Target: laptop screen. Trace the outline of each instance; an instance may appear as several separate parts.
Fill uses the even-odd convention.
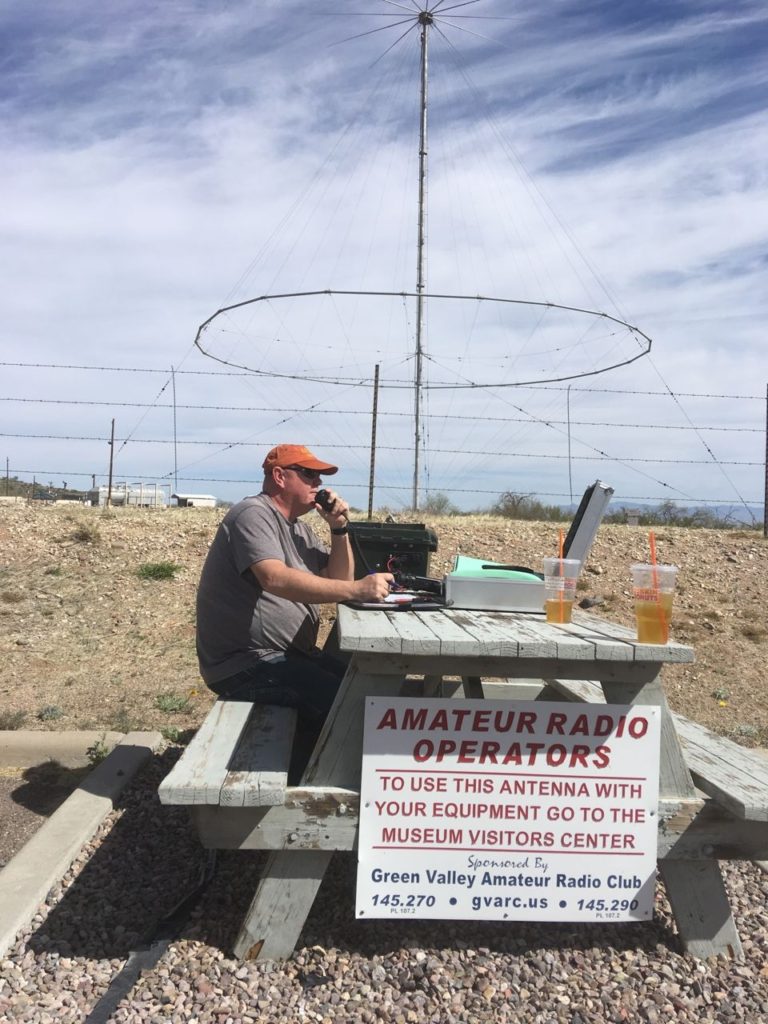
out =
[[[579,559],[583,565],[588,555],[596,535],[605,510],[614,492],[613,488],[598,479],[586,489],[577,509],[565,540],[563,548],[565,557]]]

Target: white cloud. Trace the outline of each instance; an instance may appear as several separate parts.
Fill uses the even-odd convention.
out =
[[[197,326],[220,306],[283,288],[415,288],[417,91],[415,34],[382,57],[398,30],[331,45],[384,24],[384,4],[339,3],[338,10],[368,10],[374,17],[320,18],[308,3],[246,3],[218,8],[188,0],[163,4],[44,4],[4,15],[15,42],[2,87],[5,218],[0,245],[5,273],[4,360],[220,370],[190,347]],[[757,499],[762,492],[760,467],[731,468],[736,491],[717,472],[685,463],[709,456],[693,431],[646,432],[620,423],[657,423],[743,426],[745,432],[705,434],[718,459],[760,461],[760,402],[689,399],[586,393],[583,388],[747,394],[762,390],[766,175],[763,155],[766,15],[756,3],[681,4],[657,14],[628,5],[519,4],[511,21],[458,21],[458,12],[507,16],[509,6],[489,1],[453,13],[455,22],[505,45],[447,28],[452,48],[433,33],[427,281],[431,289],[562,302],[624,314],[654,339],[653,360],[571,385],[573,456],[605,451],[621,459],[675,457],[680,463],[572,462],[580,486],[599,475],[614,482],[618,494],[663,497],[669,480],[689,497]],[[179,405],[252,406],[268,411],[178,410],[182,463],[191,475],[256,480],[262,444],[301,438],[343,460],[351,500],[364,505],[371,391],[259,378],[178,375]],[[568,493],[568,473],[567,450],[565,390],[427,393],[425,399],[430,485],[455,492],[467,507],[490,502],[499,489]],[[171,410],[127,408],[118,402],[153,402],[164,376],[2,368],[2,396],[103,401],[103,406],[0,402],[2,432],[103,436],[113,415],[120,435],[164,439],[164,445],[130,443],[119,453],[119,473],[149,479],[172,470]],[[341,363],[345,373],[370,373],[376,359],[410,378],[413,325],[397,302],[348,313],[340,300],[336,322],[321,327],[294,313],[254,345],[242,333],[218,337],[223,351],[279,372]],[[381,397],[379,501],[409,500],[409,393],[385,388]],[[427,324],[428,353],[473,379],[489,372],[490,342],[480,343],[472,303],[444,321],[434,303],[436,320]],[[104,473],[105,443],[4,438],[13,470]],[[232,499],[253,487],[206,481],[203,488]],[[233,442],[249,437],[255,448],[202,448],[191,441]],[[516,334],[498,326],[492,335],[514,350]],[[241,332],[257,332],[250,308],[239,318]],[[589,350],[593,360],[609,355],[613,341]],[[540,358],[544,376],[565,357]],[[531,348],[554,346],[535,332]],[[614,426],[575,425],[576,418]]]

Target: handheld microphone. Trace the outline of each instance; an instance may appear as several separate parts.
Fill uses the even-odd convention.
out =
[[[329,492],[324,488],[317,491],[315,498],[316,503],[319,504],[324,511],[330,511],[332,507],[333,503],[330,498]],[[342,513],[344,519],[348,521],[348,516],[346,512]]]

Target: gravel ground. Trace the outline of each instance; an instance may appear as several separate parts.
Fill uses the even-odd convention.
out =
[[[208,888],[178,937],[155,966],[143,974],[109,1020],[116,1022],[189,1022],[193,1024],[238,1024],[242,1022],[359,1022],[577,1024],[592,1022],[768,1022],[768,878],[753,863],[723,865],[727,887],[745,948],[745,961],[697,960],[681,954],[661,885],[654,922],[622,925],[563,925],[524,923],[357,921],[353,918],[355,865],[353,855],[336,854],[292,958],[284,963],[238,963],[227,955],[256,885],[262,858],[254,853],[224,853]],[[204,858],[183,810],[160,807],[155,789],[180,752],[169,747],[129,786],[119,807],[109,818],[0,965],[0,1021],[18,1024],[72,1024],[84,1021],[130,954],[196,882]]]

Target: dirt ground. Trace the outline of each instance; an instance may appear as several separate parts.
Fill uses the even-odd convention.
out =
[[[223,511],[214,509],[102,510],[74,505],[0,504],[0,728],[184,731],[199,725],[213,699],[198,677],[194,647],[194,596],[201,565]],[[765,745],[768,734],[768,689],[765,666],[768,644],[765,611],[768,588],[768,545],[761,532],[696,530],[656,528],[658,560],[679,565],[681,574],[673,619],[673,637],[696,648],[695,664],[665,668],[667,692],[672,708],[748,746]],[[438,535],[438,551],[431,556],[430,575],[440,576],[449,569],[456,552],[538,567],[542,555],[556,551],[557,524],[522,522],[487,516],[423,519]],[[580,595],[601,601],[592,612],[627,625],[633,624],[629,587],[629,564],[648,559],[648,532],[642,527],[602,524],[580,582]],[[149,563],[172,563],[178,567],[173,579],[141,579],[138,570]],[[328,630],[334,609],[326,608],[322,628]],[[315,516],[320,533],[325,525]]]

